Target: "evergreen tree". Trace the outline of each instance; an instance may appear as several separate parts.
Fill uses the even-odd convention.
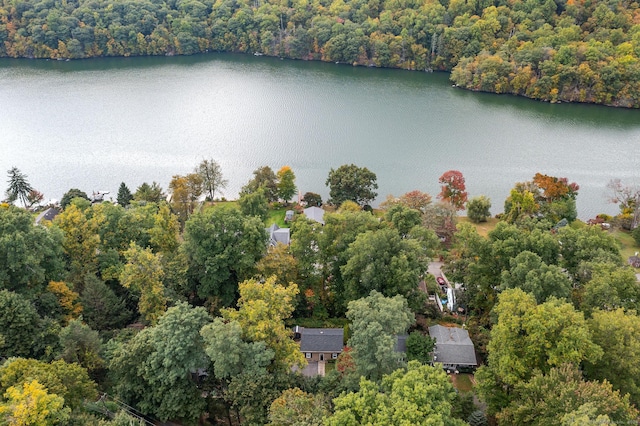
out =
[[[118,204],[124,207],[128,206],[133,198],[133,196],[131,192],[127,186],[123,181],[120,185],[117,196],[117,200]]]

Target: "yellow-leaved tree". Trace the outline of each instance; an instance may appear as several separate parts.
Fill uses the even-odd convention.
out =
[[[49,394],[43,385],[36,380],[34,380],[18,386],[13,386],[8,388],[4,395],[6,400],[5,403],[0,404],[0,423],[12,426],[50,426],[66,424],[69,419],[70,412],[70,408],[64,406],[64,399],[56,394]]]
[[[304,366],[306,361],[298,346],[291,338],[291,331],[285,327],[284,320],[292,315],[295,306],[294,301],[299,292],[298,286],[294,283],[290,283],[287,287],[276,283],[276,276],[271,276],[262,283],[254,279],[247,280],[239,284],[240,297],[237,303],[238,309],[223,309],[221,313],[226,320],[238,322],[241,327],[244,339],[254,342],[262,341],[275,352],[274,367],[279,368],[290,369],[293,365]]]

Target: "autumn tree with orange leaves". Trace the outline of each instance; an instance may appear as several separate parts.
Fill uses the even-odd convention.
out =
[[[445,202],[450,204],[457,210],[464,210],[464,206],[467,200],[467,195],[464,177],[460,171],[454,170],[449,170],[442,175],[439,179],[439,183],[441,184],[441,191],[438,195],[438,198]]]

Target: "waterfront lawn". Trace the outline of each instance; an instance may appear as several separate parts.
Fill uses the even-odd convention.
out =
[[[458,217],[458,222],[463,223],[469,223],[476,227],[478,234],[486,238],[490,232],[494,229],[499,221],[499,219],[492,217],[488,218],[486,222],[477,223],[473,223],[468,217],[464,216]]]
[[[616,230],[611,232],[616,240],[620,243],[621,249],[620,251],[625,263],[629,257],[635,255],[635,253],[640,251],[640,246],[639,248],[634,239],[630,233],[625,231],[620,230]]]
[[[278,227],[283,228],[288,228],[289,226],[285,221],[285,214],[287,210],[292,210],[292,207],[280,207],[276,208],[270,208],[268,212],[268,217],[267,215],[266,223],[267,227],[268,227],[275,223]]]

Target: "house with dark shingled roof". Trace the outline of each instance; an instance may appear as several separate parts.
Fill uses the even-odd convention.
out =
[[[472,369],[478,366],[474,346],[466,329],[455,327],[446,327],[439,325],[429,327],[429,335],[436,340],[433,361],[442,364],[444,369],[448,370],[457,371],[461,369]]]
[[[335,360],[343,350],[344,346],[344,330],[341,328],[300,328],[296,329],[300,334],[300,349],[308,362]]]

